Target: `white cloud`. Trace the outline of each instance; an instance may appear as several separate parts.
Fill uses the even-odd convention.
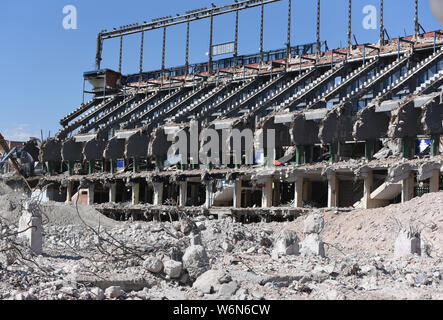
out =
[[[6,140],[15,141],[25,142],[29,140],[30,137],[40,137],[40,133],[36,130],[32,128],[30,124],[24,124],[10,123],[6,125],[4,124],[3,123],[0,127],[0,132],[4,137]]]

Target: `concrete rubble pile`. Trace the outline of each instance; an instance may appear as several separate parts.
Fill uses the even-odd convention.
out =
[[[235,222],[228,216],[217,219],[212,216],[200,216],[169,222],[113,221],[87,206],[78,206],[78,215],[74,205],[65,204],[29,202],[26,197],[19,197],[10,190],[8,194],[2,190],[0,201],[8,199],[10,204],[0,209],[2,234],[8,234],[29,224],[37,211],[42,218],[41,235],[42,252],[37,251],[29,235],[13,236],[1,239],[1,249],[14,245],[20,252],[9,251],[0,253],[0,299],[32,300],[37,299],[65,300],[80,299],[88,300],[207,299],[230,300],[291,299],[295,300],[314,299],[442,299],[443,248],[440,241],[443,224],[438,218],[443,211],[443,193],[429,194],[404,204],[392,205],[387,208],[389,214],[406,226],[419,207],[426,211],[420,218],[427,227],[417,232],[417,228],[404,228],[399,231],[394,224],[386,223],[387,219],[379,209],[344,211],[336,210],[314,211],[296,221],[244,224]],[[380,248],[377,242],[385,237],[384,245]],[[369,222],[366,217],[372,213],[375,218]]]

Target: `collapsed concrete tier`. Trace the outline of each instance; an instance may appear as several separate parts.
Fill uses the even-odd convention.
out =
[[[287,65],[275,68],[272,62],[241,69],[229,67],[216,74],[201,74],[175,78],[166,86],[149,86],[141,92],[137,82],[120,92],[83,105],[60,121],[63,126],[57,136],[42,143],[39,159],[46,163],[47,175],[39,178],[41,186],[51,183],[54,190],[63,190],[56,198],[62,201],[77,201],[100,205],[104,210],[112,211],[116,203],[125,203],[129,209],[145,213],[148,208],[166,212],[171,204],[192,210],[215,210],[220,213],[250,214],[249,209],[266,214],[284,211],[296,216],[304,206],[372,208],[407,200],[424,193],[439,191],[442,187],[442,169],[441,142],[443,111],[443,41],[437,39],[434,46],[432,32],[417,40],[414,45],[402,43],[398,47],[398,39],[389,40],[379,51],[356,46],[347,56],[332,57],[332,52],[324,53],[314,61],[292,57]],[[187,141],[178,148],[177,141]]]

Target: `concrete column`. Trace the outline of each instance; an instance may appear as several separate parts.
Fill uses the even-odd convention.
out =
[[[206,196],[205,207],[208,208],[212,207],[213,203],[213,194],[212,181],[207,181],[205,182],[206,190]]]
[[[180,181],[179,184],[180,189],[179,198],[179,206],[181,207],[185,207],[187,202],[187,181]]]
[[[159,182],[155,182],[154,184],[153,182],[154,191],[153,204],[156,205],[162,205],[163,201],[163,183]]]
[[[21,231],[18,235],[19,238],[23,238],[27,243],[29,247],[33,253],[38,255],[42,254],[43,231],[42,228],[42,218],[41,213],[34,208],[30,211],[30,203],[26,202],[24,206],[24,209],[21,216],[19,220],[19,231]]]
[[[233,205],[234,208],[241,208],[241,204],[242,186],[242,181],[240,180],[235,180],[234,184],[234,188]]]
[[[328,174],[328,206],[329,208],[333,208],[338,206],[338,200],[339,188],[338,179],[336,173],[330,173],[332,174]]]
[[[267,178],[263,188],[262,189],[262,206],[263,208],[267,208],[272,207],[273,203],[272,205],[273,184],[273,180],[272,177],[268,177],[270,178]]]
[[[88,205],[93,205],[94,203],[95,187],[94,183],[93,185],[92,183],[90,186],[89,184],[88,191]]]
[[[73,181],[68,181],[67,186],[67,190],[66,203],[68,203],[72,202],[73,183],[71,182]]]
[[[135,205],[139,203],[140,197],[140,184],[138,183],[132,183],[132,205]]]
[[[118,184],[114,183],[110,185],[109,190],[109,202],[114,203],[116,203],[116,193],[117,185]]]
[[[414,177],[412,173],[412,171],[409,176],[405,179],[402,182],[402,203],[405,202],[406,202],[412,199],[414,195]]]
[[[374,208],[371,198],[371,192],[373,184],[373,171],[369,170],[364,177],[364,182],[363,207],[366,209]]]
[[[440,170],[436,169],[434,171],[433,169],[432,175],[430,179],[430,192],[439,192],[440,187],[439,186]]]
[[[294,196],[294,207],[299,208],[303,207],[303,190],[304,178],[301,176],[297,176],[295,182],[295,186],[294,191],[295,189]]]

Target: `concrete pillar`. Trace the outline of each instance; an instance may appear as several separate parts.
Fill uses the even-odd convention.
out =
[[[406,202],[410,200],[414,197],[414,177],[412,173],[412,171],[409,176],[405,179],[402,182],[402,203]]]
[[[135,205],[139,203],[140,197],[140,184],[138,183],[132,183],[132,205]]]
[[[205,207],[208,208],[212,207],[213,203],[213,194],[212,181],[207,181],[205,182],[206,192],[206,196]]]
[[[371,192],[373,184],[373,172],[374,171],[370,170],[365,174],[364,178],[364,182],[363,201],[363,207],[366,209],[374,208],[371,198]]]
[[[116,203],[116,193],[117,185],[118,184],[114,183],[110,185],[109,190],[109,202],[114,203]]]
[[[19,232],[18,237],[26,240],[30,248],[33,253],[38,255],[42,254],[42,244],[43,240],[42,223],[42,217],[38,207],[35,206],[31,208],[33,205],[28,202],[26,202],[24,208],[22,215],[19,220]]]
[[[73,183],[71,182],[73,181],[68,181],[67,186],[67,190],[66,203],[68,203],[72,202]]]
[[[294,185],[294,207],[299,208],[303,207],[303,190],[304,178],[301,176],[297,176]]]
[[[328,207],[331,208],[338,207],[338,200],[339,188],[338,179],[336,173],[330,173],[332,174],[328,174]]]
[[[262,206],[263,208],[267,208],[272,207],[273,203],[272,204],[273,185],[273,181],[272,177],[270,177],[266,179],[264,186],[262,189]]]
[[[242,202],[241,203],[242,187],[242,181],[240,180],[235,180],[234,184],[233,207],[236,208],[241,208]]]
[[[433,169],[432,175],[430,179],[430,192],[439,192],[440,188],[439,186],[440,170],[436,169],[434,171]]]
[[[89,184],[88,191],[88,205],[93,205],[94,203],[95,187],[94,183],[93,185],[92,183],[90,186]]]
[[[181,207],[185,207],[187,202],[187,181],[180,181],[179,184],[180,189],[179,198],[179,206]]]
[[[153,204],[156,205],[162,205],[163,201],[163,183],[161,182],[155,182],[153,183],[154,191]]]

